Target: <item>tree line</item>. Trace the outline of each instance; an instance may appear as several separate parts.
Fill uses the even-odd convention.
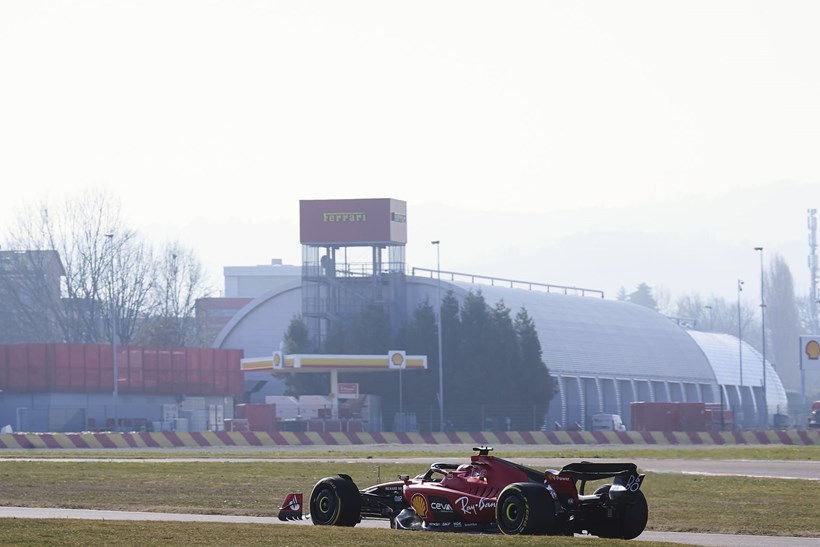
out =
[[[57,206],[42,203],[22,209],[10,228],[2,248],[4,260],[0,264],[0,343],[64,342],[69,343],[106,343],[111,341],[114,327],[120,343],[165,346],[210,345],[211,340],[203,340],[195,316],[195,301],[212,293],[200,262],[192,250],[177,241],[169,241],[155,249],[123,220],[120,204],[107,193],[91,189]]]
[[[817,332],[816,318],[811,315],[812,304],[808,296],[798,297],[795,293],[793,277],[786,260],[780,254],[774,254],[770,258],[764,272],[765,328],[766,359],[772,364],[788,390],[796,391],[800,389],[798,336]],[[762,353],[764,336],[759,294],[747,295],[741,284],[738,300],[714,296],[706,297],[696,293],[684,294],[673,301],[665,295],[657,298],[650,286],[641,282],[632,293],[621,288],[617,298],[656,310],[676,320],[684,327],[702,331],[724,333],[738,337]],[[815,389],[820,386],[808,386]]]
[[[442,300],[441,311],[445,427],[461,430],[481,430],[489,424],[500,429],[532,426],[534,408],[537,420],[543,417],[556,390],[555,382],[542,358],[542,349],[533,320],[524,307],[515,314],[501,301],[490,307],[480,291],[468,293],[461,304],[450,290]],[[435,308],[427,300],[415,308],[408,322],[392,330],[389,315],[381,306],[371,306],[349,320],[332,322],[321,348],[311,347],[307,326],[300,315],[292,319],[285,334],[283,350],[287,353],[369,354],[386,354],[393,349],[403,349],[409,354],[428,355],[428,368],[422,371],[383,373],[360,373],[340,374],[340,381],[359,383],[361,393],[380,395],[387,428],[395,412],[413,413],[438,425],[439,391],[438,326]],[[330,391],[328,375],[284,375],[288,395],[326,394]]]

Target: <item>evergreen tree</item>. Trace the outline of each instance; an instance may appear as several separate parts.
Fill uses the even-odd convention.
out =
[[[330,390],[329,374],[310,374],[274,373],[274,377],[285,380],[285,395],[296,396],[308,394],[319,395],[326,395]],[[283,353],[290,354],[308,353],[310,349],[310,336],[308,327],[301,316],[297,315],[292,318],[285,333],[283,343]]]
[[[542,359],[541,347],[534,324],[523,307],[512,320],[510,310],[502,301],[490,308],[480,291],[468,293],[461,306],[451,291],[442,299],[442,340],[445,416],[451,426],[461,430],[504,429],[510,427],[525,428],[533,426],[533,416],[543,415],[555,391],[553,381]],[[420,423],[437,429],[439,374],[437,318],[435,306],[426,301],[414,310],[412,318],[400,329],[396,339],[390,340],[389,316],[379,306],[367,307],[360,315],[331,324],[325,342],[324,353],[385,354],[391,349],[403,349],[410,354],[428,355],[428,369],[424,371],[376,374],[352,374],[340,376],[340,380],[358,382],[361,392],[381,396],[384,422],[390,428],[394,413],[399,411],[399,400],[403,412],[415,412]],[[294,375],[289,381],[290,393],[328,393],[327,375]],[[300,318],[294,318],[286,335],[286,348],[290,353],[308,343],[307,329]],[[300,377],[321,379],[307,385]]]
[[[787,264],[781,255],[776,254],[771,258],[765,287],[766,323],[768,338],[771,342],[770,346],[771,352],[767,352],[767,360],[771,361],[777,368],[780,378],[789,389],[798,390],[800,386],[799,365],[799,356],[797,342],[800,332],[800,326],[798,309],[794,293],[794,287],[792,275]]]
[[[646,283],[642,282],[637,286],[636,290],[628,295],[627,300],[632,303],[640,305],[651,309],[657,311],[658,307],[657,301],[655,299],[652,294],[652,289]]]

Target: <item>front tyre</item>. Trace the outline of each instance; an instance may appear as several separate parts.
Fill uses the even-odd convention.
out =
[[[310,515],[312,522],[316,525],[325,525],[354,527],[361,519],[361,496],[355,484],[350,480],[339,477],[328,477],[320,480],[313,489],[310,499]]]
[[[543,535],[549,533],[553,526],[555,515],[555,505],[550,493],[544,486],[533,483],[513,483],[504,488],[498,498],[496,506],[496,522],[500,532],[507,535]]]

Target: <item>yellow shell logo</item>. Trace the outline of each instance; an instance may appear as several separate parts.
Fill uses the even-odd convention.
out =
[[[391,361],[393,366],[400,367],[404,361],[404,357],[401,353],[395,352],[397,353],[393,353],[391,357]]]
[[[412,496],[411,501],[411,505],[418,515],[423,518],[426,517],[427,507],[427,503],[425,499],[422,495],[417,493]]]
[[[817,360],[820,355],[820,344],[815,340],[811,340],[806,344],[805,351],[809,359],[813,360]]]
[[[273,358],[273,366],[275,367],[279,367],[281,363],[281,354],[278,353],[274,353]]]

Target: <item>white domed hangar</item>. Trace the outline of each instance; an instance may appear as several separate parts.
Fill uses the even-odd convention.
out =
[[[490,306],[501,301],[514,312],[524,307],[532,318],[539,336],[545,363],[557,381],[558,389],[545,420],[546,427],[572,428],[576,424],[588,428],[590,416],[600,413],[620,414],[629,428],[632,402],[699,402],[719,404],[734,411],[736,425],[747,427],[763,425],[765,403],[767,420],[788,408],[785,391],[775,371],[755,350],[731,335],[691,331],[653,310],[630,303],[605,299],[601,292],[441,271],[441,294],[451,291],[460,302],[471,291],[480,291]],[[302,314],[313,334],[320,336],[334,316],[360,309],[364,302],[377,301],[385,304],[395,318],[407,318],[423,301],[436,302],[439,287],[438,270],[406,267],[405,258],[407,203],[392,199],[300,201],[300,220],[303,264],[298,270],[292,266],[288,277],[271,278],[270,290],[262,291],[258,275],[253,275],[254,293],[226,293],[226,297],[244,296],[250,299],[222,328],[215,340],[214,347],[243,349],[246,357],[269,356],[276,351],[293,316]],[[269,374],[246,374],[246,385],[268,381],[267,393],[281,392],[282,388]],[[243,282],[226,269],[226,287],[241,287]]]

